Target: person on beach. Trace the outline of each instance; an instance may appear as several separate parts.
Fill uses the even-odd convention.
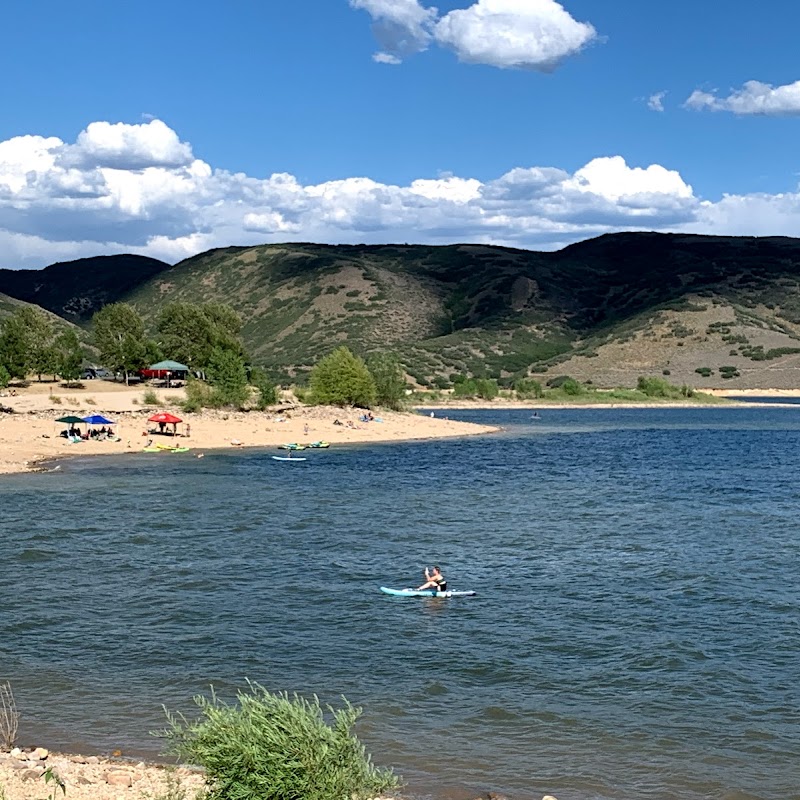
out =
[[[439,566],[433,566],[431,570],[425,566],[424,575],[427,581],[416,590],[434,589],[443,592],[447,590],[447,582],[440,570]]]

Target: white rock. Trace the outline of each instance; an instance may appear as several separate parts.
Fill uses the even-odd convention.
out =
[[[114,771],[110,771],[104,774],[104,779],[108,785],[130,787],[133,781],[131,775],[127,772],[116,770]]]

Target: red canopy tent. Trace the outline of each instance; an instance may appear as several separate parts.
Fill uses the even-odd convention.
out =
[[[159,423],[160,432],[164,433],[164,425],[173,425],[173,435],[177,435],[177,424],[182,423],[181,419],[167,412],[160,412],[150,417],[147,421]]]

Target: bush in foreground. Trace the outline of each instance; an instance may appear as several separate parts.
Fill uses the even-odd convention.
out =
[[[248,683],[249,691],[237,693],[238,705],[229,706],[212,693],[211,697],[198,696],[194,698],[202,717],[194,723],[167,713],[170,728],[160,734],[170,741],[172,751],[182,759],[205,768],[209,800],[343,800],[365,800],[397,787],[400,783],[392,771],[374,767],[363,746],[351,730],[362,711],[347,703],[339,710],[327,707],[332,719],[329,725],[317,698],[310,700],[285,693],[271,693],[256,683]]]

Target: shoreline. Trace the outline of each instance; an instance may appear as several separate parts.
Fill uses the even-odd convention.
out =
[[[14,395],[0,397],[0,404],[12,409],[14,413],[0,413],[0,475],[58,470],[58,462],[66,458],[142,452],[145,444],[186,447],[190,450],[170,457],[202,457],[205,452],[238,448],[273,448],[282,444],[324,441],[334,445],[420,441],[497,433],[501,426],[449,420],[446,415],[449,410],[485,410],[642,409],[691,408],[712,409],[752,407],[800,408],[800,404],[773,402],[736,402],[735,397],[800,398],[800,390],[707,390],[720,402],[652,401],[567,402],[542,400],[473,400],[443,398],[399,412],[375,411],[376,421],[362,422],[362,409],[301,405],[291,398],[266,411],[237,412],[206,409],[197,413],[183,413],[178,405],[183,398],[180,390],[157,391],[158,405],[144,405],[142,386],[134,388],[116,384],[98,385],[99,393],[88,389],[58,389],[52,384],[33,384]],[[115,440],[71,442],[58,435],[67,425],[54,422],[58,417],[74,414],[81,417],[100,413],[115,421]],[[154,423],[148,423],[148,417],[164,410],[182,418],[176,436],[153,433]],[[68,397],[57,397],[52,391],[69,393]],[[152,457],[164,457],[167,453],[152,453]]]
[[[142,453],[147,445],[164,451],[147,453],[152,458],[202,457],[207,451],[234,449],[272,448],[291,443],[329,442],[332,447],[343,444],[363,444],[429,440],[493,433],[499,430],[498,426],[461,422],[414,412],[374,411],[374,421],[362,421],[362,409],[319,406],[304,406],[288,401],[265,411],[238,412],[206,409],[197,413],[185,413],[179,409],[180,393],[174,390],[159,394],[159,405],[143,406],[141,388],[130,390],[120,387],[108,392],[92,393],[68,390],[71,396],[54,400],[46,385],[0,399],[0,403],[12,408],[14,413],[0,413],[0,475],[58,469],[58,461],[72,457]],[[99,413],[114,421],[112,438],[71,441],[60,434],[70,425],[56,422],[58,418],[72,415],[83,417]],[[158,424],[147,421],[149,416],[168,411],[181,419],[175,435],[158,433]],[[189,448],[187,452],[169,453],[171,447]],[[83,433],[88,427],[82,423],[77,427]]]
[[[205,784],[202,770],[179,764],[129,759],[119,756],[86,756],[68,753],[52,752],[45,748],[24,748],[16,747],[9,751],[0,751],[0,795],[7,800],[28,800],[32,797],[50,796],[58,784],[45,782],[46,771],[49,770],[63,781],[67,797],[79,800],[117,800],[122,797],[157,797],[178,796],[172,792],[183,790],[186,797],[193,797]]]

